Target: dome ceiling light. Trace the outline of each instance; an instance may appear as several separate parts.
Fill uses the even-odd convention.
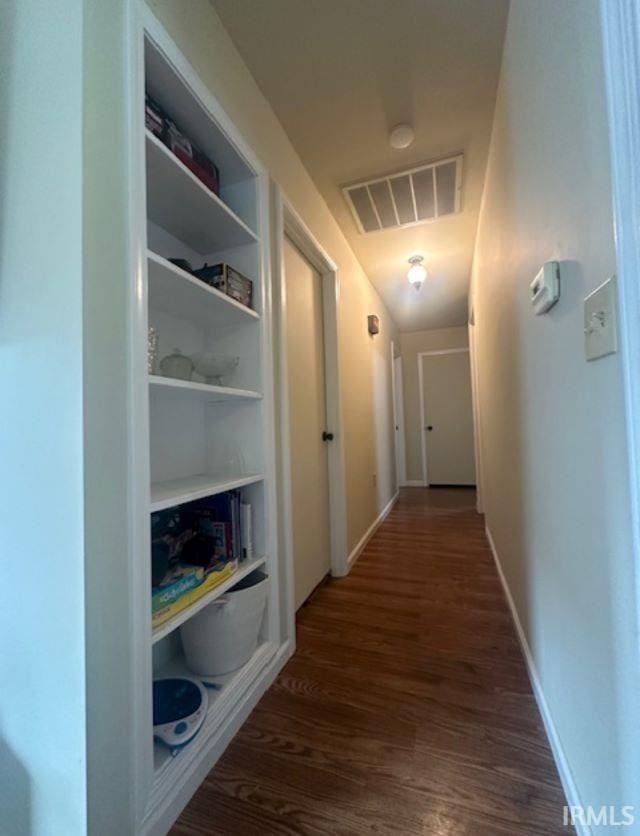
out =
[[[414,289],[418,292],[427,277],[427,271],[422,262],[424,261],[424,257],[419,255],[414,255],[408,261],[411,266],[407,273],[407,279]]]
[[[413,142],[415,138],[415,134],[411,125],[407,124],[399,124],[390,131],[389,138],[389,143],[391,147],[398,150],[402,150],[408,148]]]

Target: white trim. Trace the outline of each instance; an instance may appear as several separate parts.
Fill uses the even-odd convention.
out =
[[[395,484],[396,492],[398,492],[401,484],[401,474],[399,466],[399,441],[398,437],[399,429],[396,401],[396,394],[395,353],[395,345],[393,340],[390,340],[389,348],[390,356],[390,371],[391,389],[392,411],[393,437],[394,462]]]
[[[392,417],[394,429],[393,437],[394,441],[396,480],[396,490],[407,483],[406,476],[406,454],[404,428],[403,383],[403,376],[402,355],[395,357],[395,342],[390,340],[391,368],[392,410]],[[400,367],[400,373],[396,375],[396,362]],[[397,400],[401,404],[398,410]]]
[[[583,805],[563,747],[559,736],[539,678],[538,672],[505,575],[503,571],[489,527],[487,526],[485,530],[496,568],[510,611],[523,654],[534,695],[545,729],[567,801],[568,806],[582,807]],[[591,836],[592,831],[589,826],[576,824],[576,832],[581,836]]]
[[[422,480],[407,480],[404,484],[405,487],[428,487],[427,483]]]
[[[480,403],[479,372],[474,324],[470,322],[468,326],[470,355],[471,382],[472,388],[472,400],[474,435],[474,452],[476,475],[476,509],[479,514],[484,514],[483,491],[483,476],[481,450],[481,426]]]
[[[449,349],[433,350],[418,352],[418,356],[427,356],[446,355],[450,354],[465,353],[470,351],[469,346],[459,347]]]
[[[617,267],[618,307],[618,331],[624,386],[630,492],[630,510],[635,571],[636,601],[640,601],[640,289],[637,282],[640,269],[640,9],[637,1],[600,0],[603,41],[604,71],[607,95]],[[640,621],[640,611],[636,602],[636,621]]]
[[[287,604],[288,631],[295,638],[295,592],[294,575],[293,518],[293,505],[292,498],[290,432],[287,353],[286,348],[286,332],[283,325],[286,308],[286,284],[283,279],[284,263],[281,243],[276,244],[276,280],[274,284],[274,310],[278,311],[279,321],[277,326],[278,340],[279,397],[281,462],[280,473],[282,512],[281,518],[283,523],[281,537],[286,568],[286,576],[285,593]],[[275,242],[282,242],[285,233],[283,200],[278,196],[275,202]]]
[[[421,483],[425,486],[429,487],[427,449],[426,438],[423,378],[423,357],[428,356],[435,356],[464,353],[470,351],[469,346],[446,349],[425,351],[417,353],[419,391],[420,415],[420,428],[422,471],[423,479]]]
[[[137,558],[151,551],[149,521],[150,505],[149,405],[148,386],[143,380],[148,373],[145,358],[148,317],[145,151],[144,123],[140,116],[144,103],[145,78],[143,41],[144,33],[144,9],[133,0],[128,9],[127,75],[129,82],[124,88],[129,100],[129,146],[130,160],[128,182],[130,191],[131,269],[128,327],[128,405],[129,467],[128,483],[130,540],[129,599],[132,640],[130,679],[131,719],[131,737],[130,762],[132,815],[136,830],[145,814],[153,783],[153,748],[149,742],[152,719],[149,707],[152,703],[152,645],[151,622],[146,609],[140,606],[141,601],[148,602],[151,595],[151,584],[148,563]]]
[[[399,490],[394,495],[358,542],[349,555],[348,560],[348,569],[350,571],[371,538],[379,527],[389,514],[393,507],[399,496]]]
[[[348,574],[347,547],[346,492],[345,459],[339,360],[339,308],[340,286],[337,266],[313,235],[280,188],[276,186],[277,221],[276,238],[276,256],[278,265],[279,287],[275,288],[279,295],[280,338],[278,347],[280,378],[281,439],[284,503],[284,541],[287,565],[293,578],[294,568],[293,537],[293,519],[291,489],[291,459],[289,410],[288,364],[286,338],[286,287],[283,248],[285,235],[293,242],[322,277],[326,397],[327,425],[335,438],[328,446],[330,531],[331,539],[330,563],[332,576],[341,577]],[[293,579],[288,592],[291,602],[293,594]]]

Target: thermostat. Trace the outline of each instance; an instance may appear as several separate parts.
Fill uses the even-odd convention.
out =
[[[530,286],[531,294],[531,302],[536,315],[542,314],[548,311],[558,300],[560,296],[560,274],[559,263],[555,261],[549,261],[544,264],[542,268],[533,281]]]

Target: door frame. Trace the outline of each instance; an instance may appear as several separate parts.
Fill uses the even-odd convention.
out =
[[[287,596],[289,605],[290,618],[295,622],[294,591],[293,504],[291,487],[292,461],[290,435],[288,365],[286,331],[287,306],[284,255],[285,235],[293,242],[322,278],[323,317],[327,426],[334,434],[334,439],[328,446],[329,502],[330,534],[330,570],[333,577],[348,575],[347,548],[346,489],[344,442],[339,363],[339,310],[340,288],[338,267],[313,235],[280,187],[275,183],[276,280],[273,287],[278,323],[277,362],[279,377],[280,434],[283,514],[282,518],[283,540],[288,582]]]
[[[422,465],[423,485],[429,487],[428,470],[428,461],[426,439],[424,394],[423,379],[423,358],[426,356],[433,356],[465,353],[469,354],[469,346],[419,352],[417,356],[418,370],[420,414],[420,433],[421,443]],[[474,438],[474,451],[475,449],[475,436]]]
[[[474,428],[474,452],[476,472],[476,509],[479,514],[484,514],[483,493],[483,465],[480,447],[482,438],[481,425],[479,369],[475,331],[475,313],[472,307],[470,314],[468,327],[471,371],[473,416]]]
[[[406,484],[406,453],[404,419],[402,360],[402,355],[395,356],[395,343],[392,339],[390,343],[391,365],[392,403],[394,430],[394,442],[396,473],[396,492]],[[399,360],[400,374],[396,374],[396,364]],[[400,400],[401,410],[397,409],[396,400]]]
[[[627,456],[630,478],[630,505],[635,571],[636,601],[640,600],[640,288],[637,281],[640,268],[640,179],[638,172],[640,165],[640,4],[637,0],[600,0],[600,14],[602,26],[603,60],[607,103],[617,268],[618,306],[618,333],[623,374],[627,437]],[[636,621],[640,626],[640,609],[636,608]]]

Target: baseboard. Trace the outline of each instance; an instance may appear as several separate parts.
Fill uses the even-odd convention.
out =
[[[347,563],[347,573],[348,573],[375,532],[380,525],[388,515],[399,496],[399,491],[397,491],[369,528],[348,556]]]
[[[408,480],[403,483],[402,487],[426,487],[427,483],[423,480]]]
[[[486,526],[485,531],[493,556],[496,567],[512,617],[525,660],[534,695],[538,706],[567,801],[568,806],[583,807],[582,802],[565,753],[558,734],[538,675],[536,666],[512,596],[497,553],[490,529]],[[590,826],[577,823],[575,827],[578,836],[594,836]]]

